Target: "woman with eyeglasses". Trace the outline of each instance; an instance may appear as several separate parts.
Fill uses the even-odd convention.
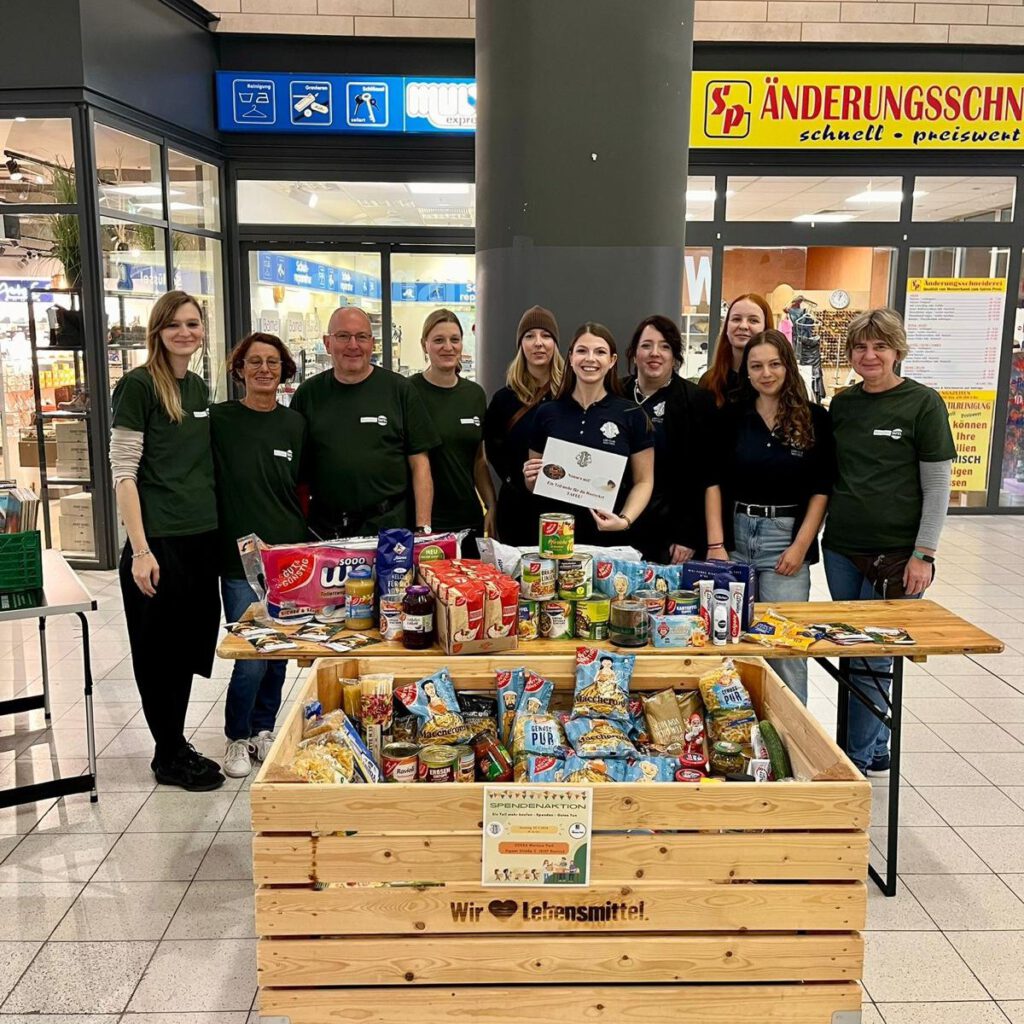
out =
[[[299,471],[306,433],[305,420],[299,413],[276,402],[278,386],[294,377],[296,366],[286,346],[273,334],[252,333],[239,342],[229,357],[230,376],[245,387],[243,398],[211,406],[211,429],[219,522],[219,564],[225,621],[235,623],[258,598],[245,578],[237,544],[239,538],[252,533],[268,544],[303,541],[308,535],[298,496]],[[222,769],[230,777],[246,777],[254,760],[263,761],[273,741],[276,716],[280,706],[286,666],[285,660],[236,660],[229,684],[225,705],[226,750]]]

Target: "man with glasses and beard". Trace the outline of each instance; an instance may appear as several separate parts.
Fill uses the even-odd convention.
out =
[[[357,307],[341,307],[332,314],[323,342],[334,366],[302,383],[295,393],[290,406],[306,418],[308,434],[301,476],[310,489],[309,527],[321,539],[373,534],[383,528],[404,527],[421,531],[430,531],[433,491],[428,452],[441,443],[421,401],[406,378],[371,363],[374,340],[369,316]]]

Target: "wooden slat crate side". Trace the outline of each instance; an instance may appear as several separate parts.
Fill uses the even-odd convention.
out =
[[[594,786],[594,829],[774,830],[826,831],[835,830],[865,831],[870,819],[871,789],[867,781],[826,783],[634,784],[611,784]],[[254,784],[251,789],[252,830],[260,832],[304,832],[325,834],[344,831],[423,834],[477,831],[482,828],[482,786],[474,784],[404,784],[332,786],[269,784]]]
[[[594,835],[591,854],[592,877],[608,881],[853,880],[865,877],[870,843],[866,833],[781,833],[710,835],[697,833],[669,835]],[[406,882],[442,879],[447,882],[478,882],[481,877],[481,839],[480,835],[397,836],[286,836],[260,833],[254,840],[254,878],[257,884],[301,884],[311,881],[334,882]]]
[[[375,938],[289,939],[261,939],[258,945],[258,977],[261,987],[382,986],[481,984],[591,984],[598,978],[602,984],[679,982],[706,983],[858,980],[863,968],[863,938],[858,934],[839,933],[811,935],[719,935],[715,934],[640,936],[629,933],[597,936],[507,936]]]
[[[567,1021],[585,1021],[589,1024],[687,1024],[698,1021],[728,1021],[732,1024],[834,1024],[833,1013],[858,1014],[862,1005],[862,990],[853,982],[813,983],[762,985],[680,985],[566,986],[550,985],[411,988],[313,989],[263,989],[258,997],[262,1015],[285,1017],[292,1024],[444,1024],[521,1024],[525,1021],[548,1021],[554,1016]]]
[[[495,932],[596,932],[791,931],[859,931],[865,926],[866,890],[863,882],[790,884],[640,883],[632,887],[595,884],[585,888],[494,889],[462,884],[421,888],[258,888],[256,894],[256,931],[259,936],[477,934]]]

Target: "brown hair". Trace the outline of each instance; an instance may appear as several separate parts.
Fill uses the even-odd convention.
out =
[[[528,407],[538,404],[548,397],[555,397],[559,392],[566,364],[559,350],[557,337],[552,335],[555,345],[550,366],[550,377],[547,385],[539,385],[529,372],[525,355],[522,346],[522,337],[517,343],[517,354],[507,368],[506,384],[523,404]]]
[[[571,355],[576,342],[585,334],[594,335],[607,343],[614,361],[606,373],[603,383],[608,392],[620,396],[622,391],[617,369],[617,350],[614,338],[607,326],[594,322],[585,322],[577,328],[568,349],[566,362],[559,389],[556,397],[560,398],[571,397],[578,381],[571,364]]]
[[[185,304],[193,304],[197,310],[201,321],[205,324],[202,307],[196,298],[182,290],[172,290],[161,296],[154,304],[149,319],[146,338],[147,358],[144,364],[154,382],[158,400],[171,421],[179,424],[183,421],[180,387],[171,367],[167,351],[161,340],[161,332],[169,326],[178,310]]]
[[[896,351],[898,361],[902,361],[907,357],[909,350],[903,319],[897,311],[884,307],[861,312],[849,324],[845,350],[848,363],[856,343],[871,340],[883,342]]]
[[[805,450],[813,447],[815,439],[810,405],[805,385],[800,373],[792,345],[782,332],[771,329],[760,333],[752,338],[744,348],[742,365],[745,372],[751,352],[756,346],[767,345],[776,350],[784,366],[786,375],[778,397],[778,411],[774,433],[792,447]]]
[[[647,317],[640,321],[635,329],[629,346],[625,354],[628,367],[633,366],[641,336],[648,326],[652,327],[662,335],[672,352],[674,369],[678,370],[683,362],[683,345],[679,327],[668,317],[656,314]]]
[[[735,304],[741,301],[750,301],[759,307],[764,318],[765,331],[774,328],[774,318],[770,307],[764,297],[756,293],[745,293],[734,298],[730,303],[722,322],[720,333],[715,348],[711,364],[702,382],[702,386],[711,391],[718,407],[724,406],[727,400],[728,374],[732,367],[732,351],[727,332],[730,315]]]
[[[239,382],[243,382],[243,365],[250,349],[253,344],[258,343],[269,345],[276,349],[281,359],[281,372],[280,383],[285,383],[291,380],[296,372],[296,364],[288,349],[278,336],[261,332],[252,332],[237,343],[230,354],[228,362],[230,372],[233,379]]]

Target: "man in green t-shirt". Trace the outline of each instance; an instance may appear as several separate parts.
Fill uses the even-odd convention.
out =
[[[374,340],[369,316],[358,307],[342,307],[332,314],[323,341],[334,366],[304,382],[296,391],[290,406],[306,418],[308,432],[301,476],[310,489],[309,525],[316,535],[325,538],[372,534],[383,528],[400,527],[422,530],[431,526],[433,490],[428,451],[441,443],[420,399],[405,377],[371,364]]]

